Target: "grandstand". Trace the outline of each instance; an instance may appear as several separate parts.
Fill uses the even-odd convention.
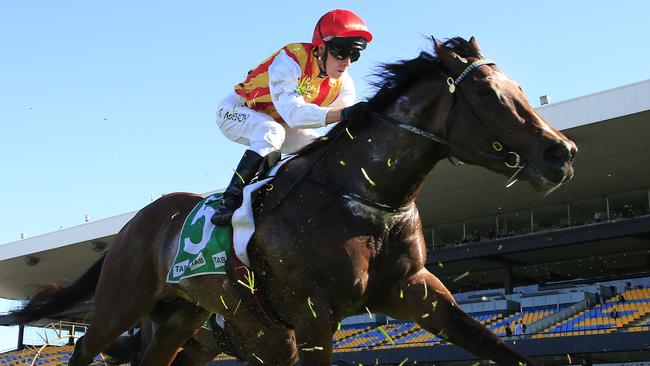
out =
[[[418,201],[429,249],[427,266],[451,289],[462,308],[514,346],[546,364],[619,364],[650,361],[650,176],[647,172],[650,153],[650,80],[539,107],[538,111],[549,121],[579,144],[575,180],[545,198],[522,183],[505,189],[505,178],[472,166],[457,167],[442,161],[428,179]],[[113,236],[135,213],[134,212],[0,245],[0,297],[8,299],[28,299],[45,283],[73,281],[111,246]],[[472,355],[444,341],[444,334],[431,335],[412,323],[402,322],[376,314],[347,318],[335,336],[335,360],[352,364],[399,364],[406,359],[423,364],[469,364],[477,361]],[[45,347],[36,359],[33,353],[49,341],[25,347],[22,338],[16,339],[17,349],[0,355],[0,365],[35,364],[63,364],[79,331],[72,324],[84,323],[90,304],[85,304],[67,312],[31,325],[40,328],[57,321],[64,342]],[[526,333],[506,336],[506,325],[514,329],[515,322],[526,323]],[[218,365],[239,364],[231,358],[220,356],[213,363]],[[1,317],[0,324],[7,324],[7,317]]]
[[[535,286],[516,288],[517,294],[496,294],[484,291],[478,291],[458,294],[458,297],[470,297],[480,295],[480,303],[471,300],[459,302],[462,308],[495,333],[514,343],[558,337],[564,337],[564,341],[581,343],[585,349],[574,354],[574,359],[579,359],[593,340],[587,336],[644,332],[649,331],[650,311],[650,276],[622,281],[617,280],[586,285],[569,285],[551,295]],[[390,320],[381,324],[351,325],[336,334],[336,353],[347,352],[359,355],[372,352],[379,358],[382,354],[381,350],[403,348],[428,348],[438,345],[456,349],[441,338],[426,332],[415,324]],[[528,353],[539,356],[548,363],[553,363],[556,351],[546,349],[544,341],[539,341],[534,350]],[[615,361],[617,344],[612,343],[604,350],[591,350],[591,356],[606,360]],[[525,333],[505,336],[505,324],[513,324],[517,321],[528,325]],[[613,308],[619,309],[620,317],[612,318],[610,314]],[[647,348],[649,341],[643,341],[640,346]],[[427,361],[434,362],[440,359],[428,357]],[[601,291],[605,292],[605,297],[595,295]],[[615,291],[606,292],[615,288],[618,295],[612,296]],[[363,363],[362,359],[358,358],[354,361]],[[484,310],[490,307],[497,307],[492,310]],[[619,300],[620,295],[624,297],[624,301]],[[635,289],[625,289],[629,285]],[[423,357],[426,351],[422,350]]]

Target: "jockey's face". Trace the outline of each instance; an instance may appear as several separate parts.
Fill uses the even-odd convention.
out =
[[[343,74],[351,65],[353,56],[349,55],[345,55],[345,58],[341,58],[340,55],[334,54],[330,51],[326,59],[326,65],[321,65],[326,72],[329,77],[335,80],[339,79]],[[320,55],[324,54],[325,46],[319,46]]]

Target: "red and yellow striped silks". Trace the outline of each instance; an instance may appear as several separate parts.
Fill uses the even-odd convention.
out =
[[[291,43],[274,53],[255,68],[249,72],[245,81],[235,86],[235,92],[243,98],[249,108],[268,114],[280,123],[284,122],[273,105],[270,94],[268,68],[282,49],[287,55],[297,62],[302,72],[301,78],[296,89],[303,97],[306,102],[324,106],[330,105],[339,94],[342,81],[329,79],[329,77],[319,78],[320,69],[312,53],[313,45],[306,43]]]

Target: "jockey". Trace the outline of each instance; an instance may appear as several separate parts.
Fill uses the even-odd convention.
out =
[[[272,165],[279,159],[280,153],[293,153],[322,135],[313,129],[337,122],[359,119],[366,113],[366,102],[355,103],[355,90],[353,81],[347,72],[351,64],[359,59],[360,53],[372,39],[372,35],[361,18],[351,11],[336,9],[325,13],[316,24],[311,43],[294,43],[286,45],[249,72],[244,82],[235,86],[234,90],[220,102],[217,113],[217,123],[222,133],[230,140],[248,146],[228,186],[224,192],[221,204],[211,220],[216,225],[229,225],[233,212],[241,205],[243,187],[251,182],[262,165]]]

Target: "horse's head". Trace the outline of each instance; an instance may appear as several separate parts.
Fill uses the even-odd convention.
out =
[[[471,164],[479,165],[511,177],[528,180],[537,191],[550,191],[574,176],[572,164],[577,151],[576,144],[545,121],[533,108],[527,100],[521,87],[489,60],[483,59],[476,40],[472,37],[469,42],[457,37],[443,44],[433,40],[439,61],[447,72],[448,91],[451,101],[450,114],[441,132],[451,142],[448,146],[449,155]]]

